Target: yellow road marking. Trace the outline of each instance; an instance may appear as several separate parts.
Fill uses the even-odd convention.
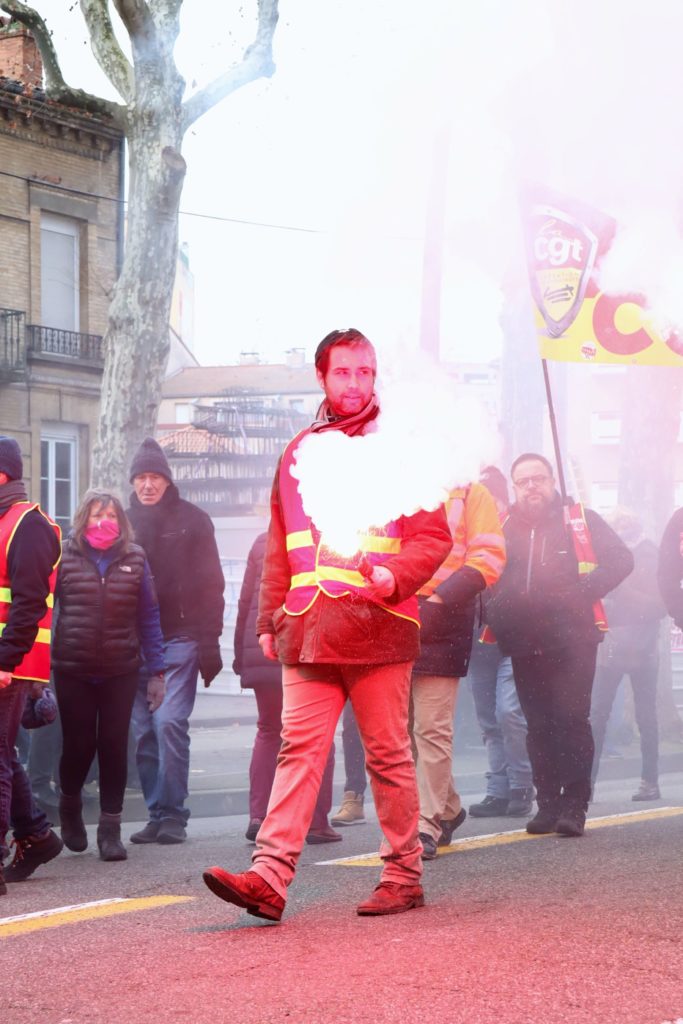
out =
[[[148,910],[184,902],[194,899],[190,896],[161,895],[141,898],[115,898],[50,909],[12,917],[0,918],[0,939],[7,937],[60,926],[137,911]]]
[[[523,830],[514,830],[455,840],[450,846],[439,847],[437,851],[438,856],[467,852],[471,850],[522,842],[551,838],[557,834],[532,835]],[[586,828],[589,832],[595,829],[671,817],[683,814],[683,807],[663,807],[653,809],[612,815],[588,819]],[[357,856],[319,862],[318,865],[338,865],[346,867],[372,867],[381,866],[383,862],[376,852]]]

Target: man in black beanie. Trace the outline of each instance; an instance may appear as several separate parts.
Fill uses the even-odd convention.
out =
[[[131,836],[132,843],[181,843],[186,837],[186,825],[190,811],[184,806],[188,795],[190,733],[189,719],[194,703],[199,672],[207,688],[222,669],[220,641],[223,626],[224,578],[210,517],[195,505],[180,498],[165,454],[153,437],[144,439],[131,462],[130,479],[134,489],[128,514],[138,542],[144,549],[154,576],[165,643],[166,693],[163,703],[154,713],[149,711],[145,680],[141,680],[132,716],[138,770],[149,815],[147,826]]]

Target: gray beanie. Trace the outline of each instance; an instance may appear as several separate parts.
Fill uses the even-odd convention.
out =
[[[0,434],[0,472],[5,473],[11,480],[21,480],[23,476],[23,465],[21,451],[17,442],[14,438]]]
[[[143,441],[134,456],[131,464],[129,480],[131,484],[136,476],[146,473],[154,473],[162,476],[172,482],[172,473],[166,455],[158,443],[152,437],[147,437]]]

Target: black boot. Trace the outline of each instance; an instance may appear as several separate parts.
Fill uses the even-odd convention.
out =
[[[97,844],[99,849],[100,857],[103,861],[119,861],[127,859],[127,852],[121,840],[121,814],[111,814],[102,811],[97,831]]]
[[[61,834],[63,841],[67,848],[75,852],[82,852],[86,850],[88,843],[88,837],[82,817],[82,802],[80,794],[73,796],[61,793],[59,799],[59,811]]]
[[[579,837],[584,835],[587,806],[587,802],[579,799],[569,799],[565,798],[562,805],[556,825],[556,830],[559,834],[572,837]]]
[[[527,822],[526,831],[531,834],[537,835],[554,833],[556,830],[556,826],[560,813],[560,797],[548,796],[538,792],[537,797],[538,810],[537,813],[531,820]]]

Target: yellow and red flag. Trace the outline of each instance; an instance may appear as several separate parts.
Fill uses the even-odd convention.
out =
[[[651,365],[683,365],[683,339],[673,332],[663,337],[658,331],[643,295],[608,295],[600,290],[598,280],[600,265],[612,245],[617,225],[612,218],[595,209],[556,193],[535,189],[524,194],[522,205],[528,269],[541,356],[550,360]]]

